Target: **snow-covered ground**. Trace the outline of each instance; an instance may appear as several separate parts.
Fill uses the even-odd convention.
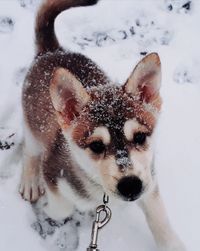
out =
[[[158,132],[156,155],[156,165],[160,187],[172,224],[186,244],[189,251],[200,251],[199,229],[200,223],[200,128],[200,33],[200,1],[174,0],[102,0],[97,6],[93,7],[75,9],[61,14],[58,18],[56,24],[56,30],[61,44],[65,47],[86,54],[98,63],[109,75],[113,80],[123,83],[137,62],[145,53],[155,51],[159,53],[162,63],[163,78],[161,90],[164,102]],[[39,1],[35,0],[0,0],[0,7],[0,149],[0,251],[36,251],[54,250],[56,239],[60,233],[60,229],[53,235],[43,240],[31,226],[35,219],[31,206],[20,198],[18,189],[21,167],[22,118],[20,98],[23,79],[34,55],[34,17]],[[99,246],[101,250],[112,250],[119,251],[123,250],[152,251],[156,250],[154,241],[144,219],[143,215],[133,202],[127,205],[125,204],[117,208],[113,207],[113,215],[112,220],[100,234]],[[80,242],[79,251],[85,250],[89,243],[91,227],[87,222],[79,227],[80,235]]]

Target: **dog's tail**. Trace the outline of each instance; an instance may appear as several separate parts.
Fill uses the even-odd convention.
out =
[[[49,51],[54,51],[60,48],[59,43],[56,37],[54,29],[54,22],[56,17],[63,11],[72,7],[85,6],[93,5],[97,3],[99,1],[97,0],[45,0],[45,2],[41,7],[37,15],[36,22],[35,32],[36,34],[36,39],[37,53],[45,53]]]

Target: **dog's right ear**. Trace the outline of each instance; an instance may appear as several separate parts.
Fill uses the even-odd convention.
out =
[[[52,102],[57,114],[58,122],[60,124],[61,128],[67,128],[76,117],[79,116],[80,112],[85,105],[86,105],[90,98],[90,97],[79,80],[70,72],[67,70],[63,68],[59,68],[54,71],[54,72],[50,85],[50,94]]]

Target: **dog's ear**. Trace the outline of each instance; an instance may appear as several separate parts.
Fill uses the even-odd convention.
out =
[[[67,70],[63,68],[59,68],[54,71],[54,72],[50,85],[50,94],[54,108],[55,108],[58,120],[59,123],[62,128],[67,128],[75,117],[79,116],[79,114],[82,109],[86,104],[89,101],[90,97],[87,93],[80,81],[71,73]]]
[[[138,63],[127,81],[124,86],[125,91],[133,95],[139,94],[139,96],[141,100],[146,102],[147,103],[153,103],[157,99],[159,95],[159,91],[161,83],[161,64],[160,59],[157,53],[151,53],[145,57]]]

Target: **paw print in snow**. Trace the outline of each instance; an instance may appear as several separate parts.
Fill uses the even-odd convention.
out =
[[[0,16],[0,33],[8,33],[12,32],[14,28],[14,24],[15,24],[13,20],[9,17],[4,16]]]
[[[179,13],[189,13],[191,11],[192,7],[192,1],[184,0],[165,0],[165,4],[168,10],[171,11]]]

